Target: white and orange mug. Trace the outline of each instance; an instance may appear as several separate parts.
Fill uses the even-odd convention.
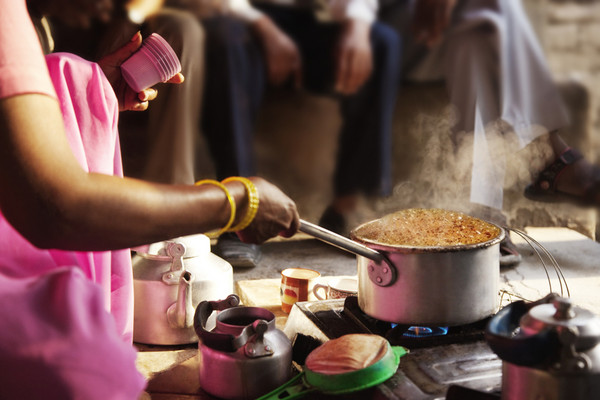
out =
[[[327,285],[321,284],[315,284],[313,288],[313,292],[317,299],[321,300],[330,299],[341,299],[345,298],[349,296],[356,296],[358,292],[358,283],[356,279],[348,278],[338,278],[329,281]],[[325,296],[321,296],[319,293],[320,288],[324,290]]]
[[[311,298],[316,280],[321,276],[319,272],[311,269],[301,268],[287,268],[281,272],[282,277],[280,289],[280,295],[283,312],[290,314],[293,304],[299,301],[308,301],[310,296]]]

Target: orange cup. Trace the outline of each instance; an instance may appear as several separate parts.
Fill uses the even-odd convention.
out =
[[[292,308],[293,304],[299,301],[306,301],[309,299],[309,295],[312,297],[313,288],[316,281],[320,276],[319,272],[311,269],[301,268],[287,268],[281,272],[282,277],[280,289],[280,295],[283,311],[289,314]]]

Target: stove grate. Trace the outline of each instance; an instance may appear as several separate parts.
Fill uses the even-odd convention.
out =
[[[365,333],[371,333],[383,336],[393,345],[399,345],[413,349],[433,347],[442,345],[468,343],[483,340],[484,336],[484,331],[489,319],[489,317],[471,324],[447,328],[447,333],[442,335],[418,336],[407,334],[412,326],[399,324],[397,325],[387,322],[378,320],[367,315],[359,308],[357,297],[348,297],[344,303],[344,308],[341,313],[359,327]],[[432,327],[433,331],[439,327]]]

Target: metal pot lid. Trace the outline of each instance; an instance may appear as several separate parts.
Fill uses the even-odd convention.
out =
[[[557,296],[551,303],[538,305],[534,307],[526,314],[522,318],[520,322],[520,326],[523,333],[532,335],[540,332],[545,329],[553,329],[560,330],[564,328],[576,328],[577,338],[575,344],[578,349],[582,350],[596,345],[600,338],[600,318],[590,311],[572,304],[570,299]]]

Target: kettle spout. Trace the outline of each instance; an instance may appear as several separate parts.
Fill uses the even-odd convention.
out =
[[[170,326],[174,328],[188,328],[193,326],[193,322],[195,310],[192,304],[192,276],[190,272],[184,271],[181,275],[179,282],[178,293],[176,302],[169,307],[167,311],[167,318]]]

